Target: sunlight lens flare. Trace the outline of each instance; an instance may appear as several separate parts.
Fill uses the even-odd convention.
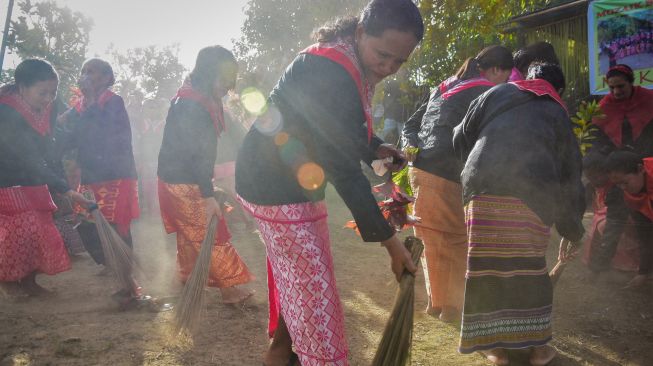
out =
[[[253,126],[260,132],[265,135],[270,136],[274,136],[282,130],[283,126],[283,119],[280,112],[273,104],[268,107],[264,108],[267,110],[263,114],[257,117],[255,122]]]
[[[243,106],[247,112],[253,115],[260,116],[266,112],[267,108],[267,104],[266,97],[256,88],[251,87],[243,90],[240,98]]]
[[[301,165],[297,172],[297,178],[299,183],[301,187],[307,190],[316,190],[324,184],[325,178],[325,174],[323,169],[317,164],[313,162],[309,162]]]

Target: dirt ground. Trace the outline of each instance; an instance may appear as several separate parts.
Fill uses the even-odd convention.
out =
[[[45,287],[57,291],[51,298],[0,299],[0,366],[21,365],[260,365],[260,357],[266,348],[267,307],[265,281],[265,253],[257,235],[235,226],[233,243],[258,279],[249,286],[257,292],[246,307],[222,306],[217,290],[210,291],[208,306],[201,328],[193,341],[175,338],[170,328],[172,312],[154,313],[143,310],[120,312],[108,297],[115,289],[112,278],[97,276],[100,270],[86,254],[73,259],[73,270],[56,276],[40,276],[36,279]],[[653,365],[653,290],[650,282],[645,289],[637,291],[621,289],[631,275],[620,273],[610,273],[597,279],[592,277],[578,260],[569,266],[555,289],[554,344],[560,355],[551,365],[558,366],[594,365]],[[365,244],[349,229],[342,228],[350,216],[343,203],[330,191],[330,222],[338,285],[344,305],[351,365],[368,365],[372,358],[389,312],[396,288],[385,251],[376,244]],[[412,360],[412,365],[488,365],[479,355],[460,355],[456,352],[459,325],[447,325],[421,312],[427,303],[421,269],[416,286],[417,301]],[[176,296],[181,289],[174,276],[175,245],[173,236],[166,236],[157,217],[139,219],[133,229],[136,252],[147,278],[142,281],[148,293],[158,297]],[[511,365],[527,365],[527,357],[521,353],[511,354]]]

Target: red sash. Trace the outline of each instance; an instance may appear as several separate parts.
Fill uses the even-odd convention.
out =
[[[186,99],[194,101],[198,103],[206,109],[212,119],[217,136],[219,137],[226,129],[223,112],[223,108],[221,102],[217,102],[194,89],[187,79],[177,93],[173,99]]]
[[[645,191],[637,194],[631,194],[624,191],[624,198],[629,207],[640,212],[652,221],[653,221],[653,158],[643,158],[644,166],[644,171],[646,180],[645,185]]]
[[[372,105],[372,99],[374,92],[374,86],[370,85],[364,75],[360,66],[354,47],[350,42],[341,39],[334,42],[322,43],[315,44],[305,49],[301,53],[314,55],[324,57],[341,65],[348,73],[354,81],[358,90],[367,126],[368,144],[371,140],[373,132]]]
[[[52,111],[52,103],[49,104],[43,112],[39,114],[35,113],[29,105],[16,93],[11,93],[0,96],[0,104],[6,104],[18,112],[27,122],[32,128],[42,136],[49,134],[51,129],[50,122]]]
[[[0,188],[0,214],[9,215],[13,215],[29,211],[47,211],[51,212],[56,211],[57,207],[54,203],[46,184],[39,186],[19,186],[4,188]]]
[[[100,109],[103,109],[108,101],[115,95],[117,95],[107,88],[98,98],[97,103]],[[86,99],[82,94],[76,100],[74,107],[77,112],[81,114],[83,112],[89,107],[88,103]]]
[[[622,125],[625,119],[631,124],[633,140],[637,140],[645,128],[653,119],[653,91],[637,86],[633,87],[633,95],[628,100],[617,100],[610,94],[606,95],[599,103],[602,111],[606,116],[603,118],[595,118],[592,122],[600,128],[611,140],[618,147],[622,147]]]
[[[565,111],[568,111],[565,103],[557,92],[551,84],[545,80],[541,79],[529,79],[527,80],[522,80],[510,82],[510,84],[517,86],[520,90],[532,93],[538,96],[548,96],[562,106]]]
[[[458,93],[471,88],[479,86],[489,86],[491,87],[496,85],[485,78],[479,77],[481,78],[475,78],[462,81],[454,86],[449,90],[448,90],[442,94],[442,98],[446,100],[447,99]]]

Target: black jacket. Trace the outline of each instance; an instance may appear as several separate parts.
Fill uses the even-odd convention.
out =
[[[68,150],[77,149],[77,162],[81,171],[81,184],[90,184],[128,178],[137,179],[132,144],[132,138],[130,122],[122,98],[115,94],[101,107],[95,104],[80,113],[73,108],[69,111],[68,118],[64,125],[63,133],[58,136],[57,143],[62,150]]]
[[[487,86],[476,86],[456,93],[446,99],[437,91],[432,94],[425,109],[419,108],[425,112],[420,121],[412,117],[405,125],[403,130],[404,140],[419,148],[419,152],[412,165],[417,168],[454,182],[460,182],[460,175],[463,164],[453,151],[452,139],[453,135],[453,128],[462,121],[472,101],[491,87]]]
[[[17,111],[5,104],[0,104],[0,188],[16,186],[34,186],[47,184],[50,190],[59,193],[64,193],[70,190],[65,179],[61,159],[61,154],[56,148],[54,133],[43,136],[34,130]],[[51,128],[53,132],[56,127],[56,111],[53,111],[51,118]]]
[[[560,234],[570,240],[580,240],[584,232],[582,219],[585,208],[584,188],[581,182],[582,161],[577,141],[573,133],[570,120],[564,108],[547,96],[539,96],[521,90],[510,83],[494,87],[474,101],[463,121],[454,131],[454,149],[466,162],[461,176],[462,180],[464,201],[469,202],[476,194],[488,194],[520,198],[547,225],[554,224]]]
[[[158,159],[158,177],[166,183],[175,184],[197,184],[203,197],[213,197],[213,189],[212,180],[217,152],[217,137],[214,124],[208,111],[196,101],[185,99],[176,99],[171,104],[166,121],[162,143]]]
[[[318,56],[302,54],[295,59],[287,69],[270,95],[271,108],[277,108],[280,113],[280,130],[273,133],[262,132],[259,120],[249,131],[239,152],[236,165],[236,189],[239,195],[249,202],[260,205],[280,205],[323,200],[325,184],[313,190],[305,190],[298,182],[296,171],[303,163],[314,162],[323,169],[327,180],[334,186],[352,213],[364,241],[382,241],[391,237],[394,231],[382,216],[371,190],[370,183],[362,173],[360,160],[369,164],[375,157],[375,152],[382,141],[374,136],[369,145],[363,109],[355,83],[343,67],[328,59]]]

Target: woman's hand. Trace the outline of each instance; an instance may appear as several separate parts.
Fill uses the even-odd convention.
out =
[[[582,243],[579,241],[573,242],[567,239],[562,238],[560,243],[559,250],[558,260],[564,263],[574,259]]]
[[[71,190],[70,190],[63,194],[65,196],[81,206],[86,209],[90,206],[95,203],[94,201],[86,199],[81,193]]]
[[[219,204],[218,203],[214,197],[208,197],[204,199],[205,210],[206,216],[207,224],[210,222],[211,218],[215,215],[219,220],[222,216],[222,211]]]
[[[409,162],[414,162],[417,156],[418,150],[418,148],[413,146],[407,146],[403,151],[406,157],[406,160]]]
[[[390,238],[380,243],[386,248],[391,259],[391,267],[392,271],[395,275],[397,281],[399,282],[404,271],[406,270],[414,274],[417,270],[417,268],[413,262],[410,252],[405,247],[402,242],[398,239],[396,235],[394,235]]]
[[[384,159],[389,157],[393,158],[393,163],[385,163],[386,168],[392,172],[396,172],[402,170],[406,166],[407,162],[406,155],[405,157],[404,153],[397,149],[393,146],[389,144],[381,144],[376,151],[377,158]]]

